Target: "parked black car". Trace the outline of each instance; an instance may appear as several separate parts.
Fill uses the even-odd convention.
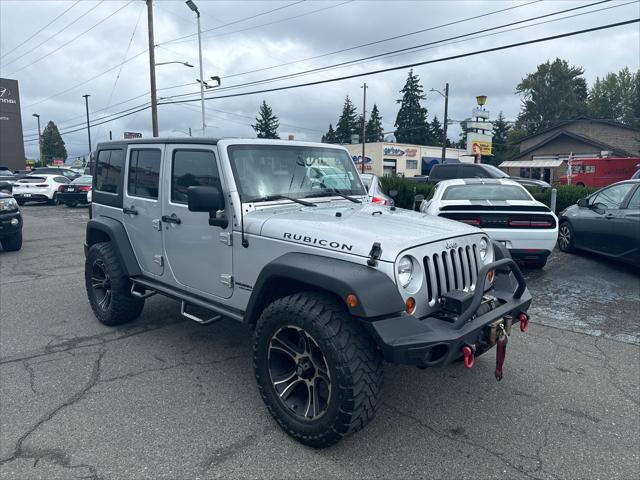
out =
[[[18,205],[15,199],[9,194],[0,192],[0,243],[5,251],[15,251],[20,250],[22,243],[22,216]]]
[[[570,252],[577,248],[602,254],[640,267],[640,179],[619,182],[599,190],[587,197],[580,199],[577,204],[572,206],[561,212],[559,229],[558,246],[562,251]]]
[[[449,163],[451,164],[437,164],[432,167],[428,179],[428,183],[437,183],[442,180],[464,178],[507,178],[515,181],[527,187],[549,188],[550,184],[541,180],[518,177],[512,177],[507,174],[493,165],[483,164]]]
[[[74,207],[80,204],[88,204],[87,195],[92,187],[92,176],[88,175],[84,175],[74,180],[69,184],[61,185],[58,190],[57,197],[59,202],[69,207]]]
[[[0,192],[11,193],[12,191],[13,185],[18,178],[14,175],[9,172],[5,174],[5,171],[0,171]]]

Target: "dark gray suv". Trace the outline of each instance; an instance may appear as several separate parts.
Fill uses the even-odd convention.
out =
[[[550,184],[541,180],[518,177],[512,177],[507,174],[493,165],[483,164],[474,164],[452,163],[450,164],[442,164],[434,165],[431,170],[428,179],[428,183],[437,183],[442,180],[464,178],[507,178],[515,181],[527,187],[549,188]]]

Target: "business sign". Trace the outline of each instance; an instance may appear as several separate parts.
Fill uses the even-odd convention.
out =
[[[0,78],[0,164],[7,167],[12,170],[21,170],[25,169],[25,157],[22,124],[18,84],[16,80]],[[37,133],[35,139],[37,143]]]
[[[136,132],[124,132],[124,139],[131,139],[142,138],[142,133]]]
[[[56,158],[52,159],[52,164],[56,166],[60,166],[64,165],[64,159],[60,158]]]
[[[359,171],[361,171],[362,167],[362,156],[360,155],[354,155],[353,154],[352,159],[358,170]],[[372,166],[373,161],[371,157],[365,156],[364,166],[365,170],[372,170],[373,168],[373,164]]]
[[[414,148],[406,148],[404,151],[406,156],[409,157],[414,157],[417,155],[418,151],[418,149]]]
[[[492,135],[473,132],[469,132],[467,135],[467,153],[474,156],[481,155],[492,155]]]
[[[403,156],[405,155],[405,151],[399,148],[395,147],[385,147],[382,153],[386,156]]]
[[[490,112],[489,111],[477,108],[472,109],[472,117],[477,118],[489,119]]]
[[[466,130],[472,130],[474,129],[479,130],[492,131],[493,129],[493,125],[491,122],[487,121],[482,122],[470,121],[466,121],[465,126]]]

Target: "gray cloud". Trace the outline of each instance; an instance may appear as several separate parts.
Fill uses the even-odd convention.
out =
[[[91,94],[90,105],[95,118],[148,102],[149,78],[147,52],[75,89],[80,84],[147,49],[146,11],[143,1],[135,1],[85,35],[41,61],[12,75],[17,70],[51,51],[127,3],[123,1],[83,1],[33,39],[14,52],[9,51],[70,6],[73,2],[25,1],[1,1],[0,6],[0,75],[19,79],[25,136],[33,138],[36,126],[30,113],[38,112],[44,120],[54,120],[63,132],[84,121],[84,93]],[[349,1],[309,1],[203,34],[205,76],[226,76],[293,61],[517,5],[521,7],[508,12],[330,56],[250,74],[223,79],[223,87],[309,69],[441,39],[584,4],[589,2],[546,1],[528,5],[513,1],[422,1]],[[450,83],[450,117],[457,120],[467,117],[479,93],[489,95],[487,108],[496,113],[501,109],[508,118],[516,118],[521,102],[513,92],[520,79],[546,60],[559,57],[584,68],[588,82],[625,66],[640,68],[639,30],[636,25],[416,68],[426,91]],[[383,74],[304,88],[207,102],[208,136],[253,136],[252,123],[262,98],[266,100],[280,118],[282,138],[291,133],[300,139],[318,140],[330,123],[335,123],[347,93],[361,109],[362,82],[368,82],[368,108],[375,102],[381,110],[385,130],[392,130],[397,108],[396,100],[407,75],[406,69]],[[640,14],[638,2],[603,12],[364,63],[264,85],[216,93],[223,94],[306,82],[416,62],[633,18]],[[156,61],[188,61],[197,66],[197,40],[195,36],[174,43],[169,40],[196,33],[195,17],[182,1],[160,1],[155,3]],[[204,31],[295,2],[213,2],[198,0]],[[161,135],[183,135],[173,130],[200,132],[200,106],[197,102],[186,105],[164,105],[158,110]],[[157,77],[160,98],[197,91],[198,69],[174,65],[158,66]],[[150,137],[150,110],[144,111],[91,129],[93,142],[108,139],[109,130],[119,139],[124,131],[139,131]],[[87,153],[86,131],[63,135],[71,157]],[[94,11],[35,51],[21,54],[98,4]],[[443,100],[438,94],[428,92],[425,106],[442,120]],[[37,143],[26,143],[27,156],[37,156]],[[585,10],[625,4],[614,1]],[[460,129],[453,124],[450,137],[457,138]],[[138,18],[139,22],[128,52],[127,48]],[[123,105],[115,105],[138,95],[142,96]],[[185,87],[161,90],[188,83]],[[294,16],[299,18],[276,22]]]

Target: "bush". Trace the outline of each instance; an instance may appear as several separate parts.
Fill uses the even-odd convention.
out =
[[[380,177],[381,183],[387,192],[395,189],[398,193],[394,199],[395,204],[398,208],[413,209],[415,195],[420,194],[424,195],[426,199],[430,198],[434,189],[434,185],[427,183],[418,183],[410,179],[402,177]],[[560,185],[553,187],[557,189],[556,213],[560,212],[575,203],[580,199],[596,191],[596,189],[587,187],[581,187],[573,185]],[[536,200],[541,202],[550,207],[552,189],[544,189],[530,187],[528,190]]]
[[[557,190],[556,207],[556,214],[574,204],[580,199],[596,191],[598,189],[586,187],[581,187],[573,185],[560,185],[553,187]],[[551,189],[528,188],[529,191],[535,199],[550,207],[551,205]]]
[[[424,195],[428,199],[432,195],[434,187],[432,184],[424,183],[418,183],[412,180],[402,177],[381,177],[380,181],[382,185],[387,193],[395,189],[398,193],[394,198],[396,208],[397,207],[411,210],[414,209],[414,203],[415,195],[420,194]]]

